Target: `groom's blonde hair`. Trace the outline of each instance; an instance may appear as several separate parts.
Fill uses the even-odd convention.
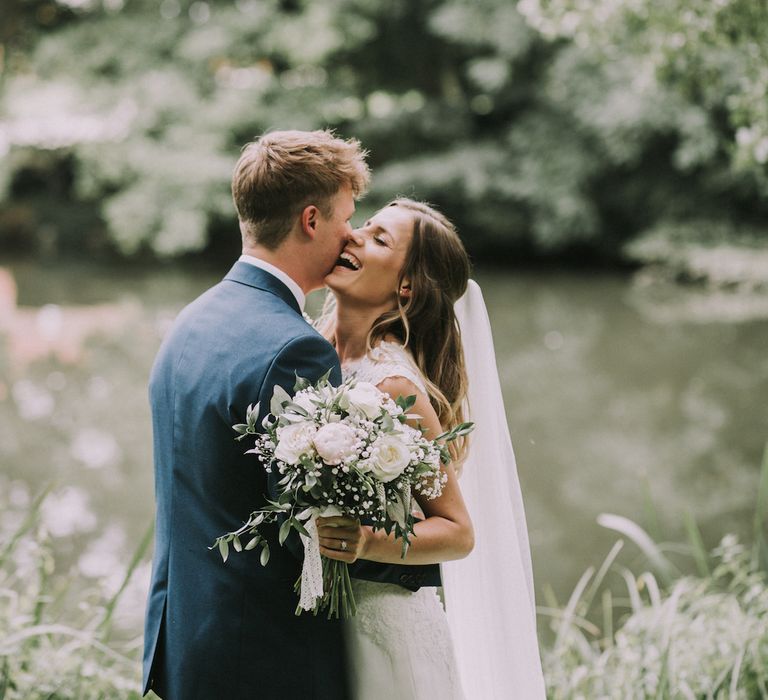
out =
[[[273,250],[284,241],[303,209],[311,204],[317,206],[326,218],[332,215],[331,199],[344,186],[350,186],[355,198],[362,196],[368,187],[370,172],[365,160],[367,154],[356,139],[340,139],[331,130],[302,131],[291,130],[266,133],[257,140],[245,145],[235,168],[232,181],[232,192],[240,223],[243,239]]]

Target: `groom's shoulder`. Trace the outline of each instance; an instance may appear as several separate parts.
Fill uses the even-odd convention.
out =
[[[285,345],[309,343],[315,347],[333,348],[324,337],[294,308],[282,298],[268,291],[242,286],[225,279],[207,290],[185,307],[177,317],[176,326],[181,327],[200,327],[213,334],[220,334],[222,339],[237,336],[257,340],[260,346],[269,345],[276,350]]]

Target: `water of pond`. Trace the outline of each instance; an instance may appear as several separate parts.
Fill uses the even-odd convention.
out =
[[[679,289],[660,293],[625,276],[590,272],[481,272],[477,274],[489,306],[509,420],[525,497],[538,591],[549,585],[562,601],[587,565],[599,563],[617,536],[597,526],[596,515],[608,511],[632,517],[665,539],[682,538],[684,512],[691,511],[700,522],[707,545],[714,545],[725,531],[749,532],[760,458],[767,435],[765,406],[768,393],[768,313],[738,298]],[[129,555],[153,516],[153,473],[145,382],[163,333],[181,307],[220,278],[226,269],[175,267],[148,270],[68,264],[60,266],[17,262],[0,268],[0,482],[12,503],[22,504],[46,484],[53,484],[43,515],[63,560],[91,576],[110,576]]]

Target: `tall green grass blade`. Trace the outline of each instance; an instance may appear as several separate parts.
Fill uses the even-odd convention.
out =
[[[602,598],[602,609],[603,631],[603,649],[606,649],[613,645],[613,631],[614,627],[613,620],[613,602],[611,589],[607,588],[603,591]]]
[[[653,608],[657,609],[661,608],[662,602],[661,592],[655,577],[649,572],[643,572],[638,578],[638,583],[643,585],[648,592],[649,599]]]
[[[557,636],[555,642],[555,649],[559,649],[563,645],[565,638],[567,632],[572,629],[572,622],[576,612],[577,607],[581,599],[585,589],[594,572],[594,567],[589,567],[582,575],[574,589],[564,610],[560,625],[558,627]]]
[[[740,676],[742,663],[746,652],[746,648],[742,648],[734,664],[731,675],[731,680],[729,690],[729,700],[738,700],[738,681]]]
[[[766,519],[768,518],[768,442],[765,447],[760,471],[757,500],[753,524],[753,567],[756,569],[761,568],[761,564],[768,569],[768,562],[765,558],[766,550],[766,534],[765,529],[768,524]]]
[[[4,699],[9,686],[10,679],[9,676],[9,661],[6,656],[3,660],[2,669],[0,672],[0,700]]]
[[[653,540],[661,540],[661,535],[658,514],[655,506],[651,488],[650,477],[646,474],[642,480],[643,500],[643,508],[649,532]]]
[[[128,584],[136,568],[143,558],[148,548],[154,533],[154,523],[151,523],[145,532],[129,563],[124,577],[117,591],[107,603],[104,609],[104,616],[99,626],[104,642],[108,639],[111,628],[111,622],[114,610],[121,596]]]
[[[31,504],[27,513],[21,524],[7,542],[0,553],[0,567],[2,567],[7,559],[12,553],[16,545],[19,541],[34,525],[37,520],[42,503],[52,489],[52,484],[48,484],[38,495]]]
[[[624,567],[621,567],[619,571],[625,581],[630,601],[630,604],[633,614],[643,609],[643,604],[637,589],[637,583],[633,573]]]
[[[560,608],[559,602],[552,586],[548,581],[543,588],[543,595],[545,603],[548,607],[553,608]]]
[[[671,582],[676,572],[675,568],[662,552],[659,547],[642,528],[631,520],[622,516],[604,513],[598,516],[597,521],[603,527],[614,530],[625,536],[635,543],[645,555],[651,564],[667,585]]]
[[[583,597],[582,602],[581,614],[586,615],[591,607],[592,601],[609,570],[624,545],[624,540],[618,540],[613,546],[603,562]]]
[[[584,630],[594,637],[600,636],[601,630],[592,622],[578,615],[574,615],[569,619],[569,624]],[[561,621],[564,619],[564,611],[561,609],[542,606],[537,606],[536,609],[537,614],[553,618],[554,620]]]
[[[92,633],[61,624],[44,624],[26,628],[9,636],[0,642],[0,656],[11,652],[22,642],[36,637],[51,636],[58,636],[74,638],[81,642],[81,648],[91,647],[97,650],[111,660],[118,662],[129,668],[135,668],[135,660],[126,657],[94,638]]]
[[[690,544],[693,557],[700,575],[705,578],[709,577],[711,572],[708,562],[708,554],[704,545],[702,537],[694,516],[690,510],[686,510],[684,517],[684,521]]]

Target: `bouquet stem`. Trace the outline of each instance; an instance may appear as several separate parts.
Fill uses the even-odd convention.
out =
[[[323,571],[323,587],[324,593],[322,598],[318,599],[312,611],[314,615],[327,610],[327,619],[349,619],[356,614],[357,608],[347,563],[322,557]],[[300,597],[301,587],[301,577],[299,577],[294,586],[294,590]],[[294,614],[298,615],[305,611],[298,605]]]

